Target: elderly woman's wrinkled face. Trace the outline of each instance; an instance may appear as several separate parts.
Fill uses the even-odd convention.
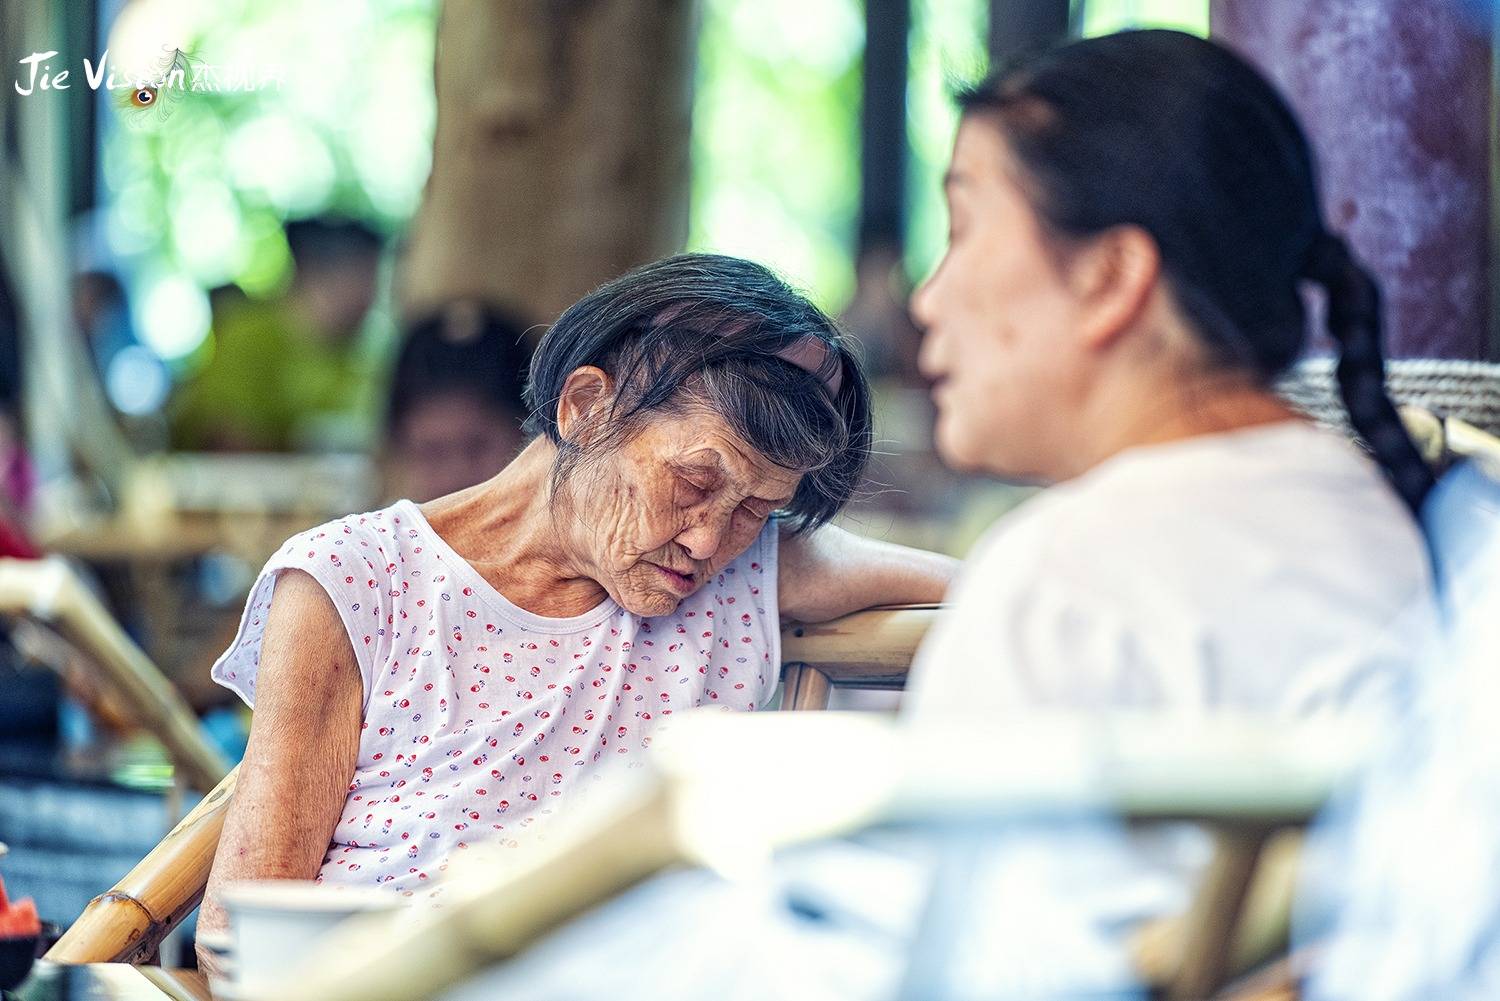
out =
[[[579,470],[572,483],[572,505],[590,540],[592,569],[599,583],[628,611],[645,617],[666,614],[752,545],[773,511],[790,503],[800,481],[800,473],[775,466],[737,437],[717,415],[705,411],[679,416],[659,416],[605,460]]]

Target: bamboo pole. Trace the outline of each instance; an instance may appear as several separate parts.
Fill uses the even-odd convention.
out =
[[[0,559],[0,613],[30,617],[48,625],[97,664],[98,668],[134,715],[137,722],[160,739],[186,784],[202,790],[212,789],[226,774],[229,766],[202,733],[195,716],[175,688],[60,558],[39,560]]]
[[[652,769],[624,776],[611,807],[561,818],[555,835],[505,856],[475,855],[447,875],[450,893],[440,910],[359,916],[329,933],[315,953],[275,982],[263,996],[278,1001],[410,1001],[435,995],[491,964],[515,955],[546,932],[668,866],[750,858],[783,845],[881,823],[976,823],[1068,815],[1105,805],[1134,820],[1189,819],[1243,829],[1247,820],[1268,824],[1304,824],[1353,769],[1370,742],[1367,731],[1335,723],[1269,728],[1246,721],[1211,721],[1189,731],[1164,728],[1159,717],[1126,715],[1103,724],[1076,720],[1032,721],[1003,732],[948,724],[930,731],[856,713],[707,713],[677,719],[653,748]],[[987,747],[993,757],[950,755],[955,744]],[[935,768],[938,758],[964,767]],[[1014,764],[1031,755],[1029,768]]]
[[[832,687],[830,677],[822,671],[804,664],[788,664],[785,668],[783,678],[784,690],[782,704],[782,709],[796,711],[819,711],[828,709]]]
[[[1429,410],[1415,405],[1404,405],[1399,408],[1399,413],[1406,430],[1425,462],[1434,467],[1442,462],[1447,445],[1445,428],[1443,420]]]
[[[1464,421],[1454,418],[1449,418],[1443,421],[1448,451],[1457,457],[1480,459],[1491,470],[1500,470],[1500,439]]]
[[[1476,459],[1493,472],[1500,473],[1500,439],[1468,422],[1452,417],[1442,418],[1428,410],[1414,405],[1404,405],[1398,409],[1406,429],[1426,461],[1436,467],[1454,459]]]
[[[45,959],[60,963],[142,962],[154,952],[162,940],[201,902],[237,779],[236,767],[166,837],[112,889],[91,901],[83,914],[47,953]]]
[[[1166,995],[1169,1001],[1193,1001],[1210,996],[1223,986],[1227,979],[1244,902],[1249,892],[1263,848],[1274,832],[1274,828],[1248,825],[1222,828],[1214,832],[1214,853],[1182,928],[1184,939],[1180,963],[1168,978]]]
[[[138,968],[141,976],[164,994],[164,1001],[214,1001],[206,974],[199,970],[147,968]]]

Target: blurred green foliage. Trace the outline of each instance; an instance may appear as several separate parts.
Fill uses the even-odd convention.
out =
[[[193,54],[226,66],[277,64],[283,84],[255,91],[196,92],[182,96],[165,127],[129,127],[112,114],[103,116],[102,166],[109,245],[133,276],[139,330],[167,360],[189,365],[209,351],[207,302],[198,291],[233,282],[254,296],[274,293],[288,278],[289,259],[280,224],[287,218],[330,212],[357,217],[395,234],[416,210],[429,165],[435,111],[432,84],[436,0],[333,0],[311,6],[287,0],[231,0],[202,8]],[[853,292],[852,250],[858,205],[858,122],[864,15],[861,0],[704,0],[696,86],[690,247],[742,254],[774,266],[828,309],[839,310]],[[940,186],[955,123],[951,92],[984,73],[987,0],[913,0],[908,103],[910,147],[907,271],[915,281],[929,271],[942,249],[946,224]],[[1206,32],[1207,0],[1090,0],[1080,20],[1087,34],[1151,22]]]
[[[239,75],[266,85],[256,89],[186,90],[174,96],[170,114],[137,121],[115,98],[101,119],[104,220],[109,246],[132,277],[137,326],[146,341],[169,361],[189,368],[209,351],[206,290],[233,282],[255,297],[273,293],[286,282],[291,264],[281,227],[285,219],[329,212],[362,219],[387,232],[397,231],[415,210],[429,165],[435,109],[431,82],[436,4],[431,0],[340,0],[310,6],[285,0],[231,0],[199,9],[188,50],[200,75],[206,68],[223,85]]]

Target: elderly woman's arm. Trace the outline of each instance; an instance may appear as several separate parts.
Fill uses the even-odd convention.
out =
[[[799,536],[783,530],[780,540],[778,562],[779,614],[785,619],[807,622],[824,621],[865,608],[883,605],[940,602],[958,566],[958,561],[948,556],[861,537],[833,526],[824,526]]]
[[[226,882],[241,879],[278,878],[312,879],[318,872],[344,805],[356,763],[362,716],[363,687],[352,646],[335,606],[318,583],[301,571],[287,570],[278,578],[262,641],[256,688],[256,705],[249,742],[217,852],[198,923],[199,932],[221,932],[227,923],[219,893]],[[199,961],[212,966],[212,955],[200,948]]]

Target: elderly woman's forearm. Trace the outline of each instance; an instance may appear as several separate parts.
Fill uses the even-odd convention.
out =
[[[345,797],[355,751],[354,732],[344,727],[330,727],[331,733],[295,732],[250,749],[241,767],[240,778],[215,858],[198,925],[203,931],[221,931],[228,925],[220,893],[226,883],[250,879],[314,879],[321,867]],[[288,748],[317,748],[313,753],[284,753]]]
[[[959,566],[959,561],[945,555],[893,544],[871,543],[871,551],[843,577],[842,598],[843,614],[866,608],[884,605],[937,603],[942,600]]]
[[[780,611],[783,618],[809,622],[824,621],[867,608],[884,605],[934,603],[942,600],[958,567],[958,561],[944,555],[857,536],[841,529],[826,527],[803,536],[783,536],[779,577],[781,584]]]

